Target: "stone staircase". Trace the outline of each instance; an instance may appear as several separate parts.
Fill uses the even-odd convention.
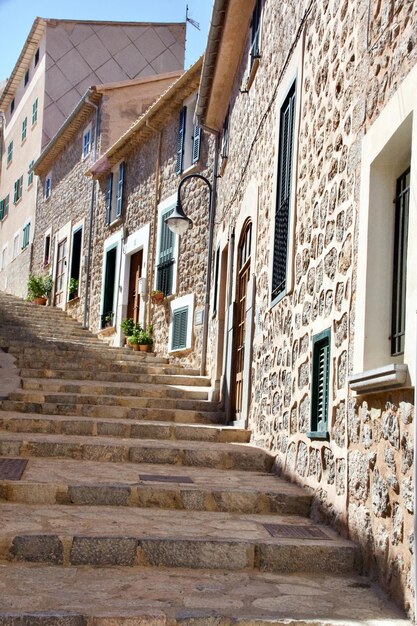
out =
[[[355,545],[309,518],[311,495],[271,474],[273,457],[251,445],[248,430],[225,426],[220,405],[211,398],[210,380],[152,354],[134,353],[126,349],[109,348],[58,309],[38,307],[0,293],[0,347],[16,361],[0,367],[0,472],[0,626],[172,626],[287,625],[308,626],[398,625],[409,623],[360,573],[360,556]],[[19,385],[6,386],[18,374]]]

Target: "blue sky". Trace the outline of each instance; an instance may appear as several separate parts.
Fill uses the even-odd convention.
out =
[[[111,0],[0,0],[0,80],[9,77],[36,16],[66,19],[130,21],[170,21],[177,22],[185,20],[185,16],[187,0],[121,0],[117,1]],[[188,0],[189,12],[190,17],[200,23],[200,32],[188,23],[187,30],[187,45],[185,63],[185,67],[189,67],[203,52],[205,47],[212,8],[212,0]]]

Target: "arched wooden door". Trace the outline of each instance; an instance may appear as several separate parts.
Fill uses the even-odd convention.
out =
[[[240,239],[238,249],[238,255],[236,283],[236,310],[234,342],[233,356],[234,372],[234,388],[232,396],[235,416],[235,420],[239,420],[241,415],[244,381],[244,368],[246,325],[246,302],[251,270],[252,223],[249,220],[244,226]]]

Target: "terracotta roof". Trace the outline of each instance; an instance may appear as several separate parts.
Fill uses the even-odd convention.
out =
[[[149,108],[143,115],[139,117],[125,133],[98,159],[86,174],[95,177],[99,177],[108,172],[123,158],[127,156],[138,144],[152,136],[156,130],[160,129],[173,112],[177,111],[187,97],[197,90],[199,86],[203,56],[198,61],[165,91]]]
[[[91,86],[77,104],[75,108],[66,119],[54,136],[45,147],[33,167],[34,174],[41,175],[49,171],[59,153],[65,148],[74,136],[83,125],[95,107],[91,103],[97,105],[101,98],[103,92],[118,89],[127,89],[130,87],[168,79],[178,77],[182,72],[176,71],[139,79],[95,85]]]

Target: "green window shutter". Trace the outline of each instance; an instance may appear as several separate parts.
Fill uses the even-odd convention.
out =
[[[277,197],[276,204],[272,282],[271,300],[277,298],[285,291],[286,283],[288,247],[292,168],[294,145],[295,101],[295,82],[294,82],[281,108],[280,117],[280,128],[278,174]]]
[[[17,179],[14,184],[14,203],[15,205],[17,201],[19,196],[18,195],[18,185],[19,181]]]
[[[173,312],[172,343],[171,349],[174,350],[182,349],[186,348],[187,333],[188,319],[188,307],[184,307]]]
[[[38,99],[37,97],[32,106],[32,125],[34,125],[35,124],[37,120],[38,108]]]
[[[167,296],[172,294],[173,286],[174,255],[175,235],[168,227],[165,220],[175,210],[172,208],[163,214],[161,218],[160,239],[160,243],[157,270],[157,289],[161,291]]]
[[[176,174],[180,174],[182,172],[183,168],[184,144],[185,136],[186,114],[187,108],[183,107],[180,112],[179,121],[179,125],[177,147]]]
[[[313,438],[326,438],[328,434],[328,416],[329,394],[330,362],[330,341],[331,333],[329,329],[313,337],[313,367],[311,402],[311,431],[308,435]]]
[[[192,162],[193,164],[199,161],[200,156],[201,134],[201,129],[199,126],[195,126],[194,129],[193,137],[192,154]]]
[[[117,189],[117,200],[116,213],[116,217],[120,217],[122,211],[123,189],[124,180],[125,164],[123,161],[119,166],[118,184]]]
[[[30,230],[30,223],[28,223],[23,229],[22,245],[22,249],[26,248],[29,244]]]
[[[0,203],[0,220],[3,220],[4,218],[4,208],[5,200],[1,200]]]
[[[8,215],[9,211],[9,199],[10,197],[8,193],[4,201],[4,217],[6,217]]]
[[[23,142],[26,138],[27,134],[27,117],[25,117],[22,123],[22,128],[21,139]]]
[[[34,174],[32,169],[34,164],[34,161],[32,160],[29,165],[28,172],[28,188],[33,182],[33,180]]]
[[[12,161],[13,157],[13,141],[12,141],[8,144],[7,151],[7,164],[8,164]]]
[[[112,193],[113,187],[113,173],[110,173],[107,180],[106,202],[106,225],[110,224],[111,218]]]

